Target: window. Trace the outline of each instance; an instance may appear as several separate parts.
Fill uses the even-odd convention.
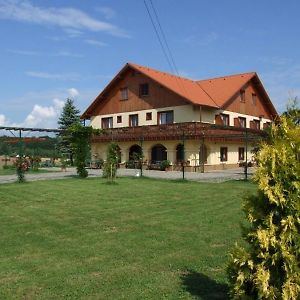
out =
[[[138,125],[138,114],[133,114],[135,115],[129,115],[129,126],[132,127],[137,127]]]
[[[122,116],[117,116],[117,123],[122,123]]]
[[[244,147],[239,147],[238,150],[238,160],[240,161],[244,161],[245,155],[245,151]]]
[[[220,161],[222,162],[227,161],[227,155],[228,151],[227,147],[220,147]]]
[[[258,129],[259,131],[260,127],[260,120],[253,120],[254,128],[254,129]]]
[[[246,118],[241,117],[237,118],[239,119],[239,124],[241,128],[246,128]]]
[[[158,121],[160,125],[165,124],[169,124],[173,123],[173,119],[174,119],[173,115],[173,111],[164,111],[166,112],[162,112],[158,113]]]
[[[125,88],[121,88],[120,90],[120,94],[121,100],[128,100],[128,88],[127,87]]]
[[[102,128],[104,129],[113,128],[113,118],[111,117],[107,117],[109,118],[102,118]]]
[[[257,99],[256,94],[252,93],[252,103],[255,107],[256,105],[256,103]]]
[[[149,87],[148,83],[144,83],[146,84],[140,84],[139,89],[139,95],[142,96],[148,96],[149,94]]]
[[[246,103],[245,102],[245,90],[241,90],[240,93],[240,102]]]
[[[146,115],[146,119],[147,121],[152,120],[152,112],[147,112]]]
[[[223,122],[223,125],[228,126],[229,126],[229,115],[225,114],[220,114],[221,118]]]

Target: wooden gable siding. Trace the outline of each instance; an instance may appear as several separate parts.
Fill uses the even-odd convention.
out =
[[[230,111],[239,113],[247,115],[250,115],[258,117],[262,116],[267,119],[273,119],[272,115],[267,106],[266,101],[264,101],[264,97],[261,93],[254,85],[251,80],[243,89],[245,90],[245,102],[241,102],[240,99],[240,91],[237,92],[232,99],[228,105],[224,107],[224,109]],[[253,105],[252,98],[252,94],[256,94],[256,105]]]
[[[98,105],[95,109],[93,115],[101,115],[117,113],[143,110],[175,106],[190,104],[181,97],[170,91],[144,75],[135,71],[129,70],[124,76],[124,78],[120,79],[110,90],[102,101]],[[139,96],[139,85],[149,83],[149,96]],[[128,89],[128,100],[121,100],[120,89],[127,87]]]

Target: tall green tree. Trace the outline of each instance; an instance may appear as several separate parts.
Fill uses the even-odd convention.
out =
[[[71,165],[75,164],[73,159],[74,155],[72,147],[72,143],[70,134],[68,130],[72,125],[76,124],[80,124],[80,117],[79,115],[80,111],[76,108],[74,104],[74,100],[68,98],[66,101],[61,114],[58,121],[59,129],[63,129],[65,131],[60,134],[60,138],[58,144],[58,148],[62,156],[66,156],[70,159]]]
[[[247,243],[247,247],[236,246],[232,253],[228,269],[228,277],[230,284],[231,295],[233,299],[268,299],[293,300],[300,299],[300,126],[295,123],[292,117],[288,118],[282,117],[279,123],[271,127],[271,137],[269,143],[263,144],[256,157],[258,168],[254,179],[258,184],[258,194],[247,198],[244,205],[244,211],[249,224],[244,230],[244,238]]]
[[[98,129],[94,129],[90,126],[85,127],[79,123],[76,123],[69,127],[68,131],[71,137],[72,147],[75,159],[75,164],[77,169],[77,173],[81,178],[85,178],[89,175],[85,167],[86,161],[89,157],[90,151],[90,140],[93,135],[99,135],[102,131]]]

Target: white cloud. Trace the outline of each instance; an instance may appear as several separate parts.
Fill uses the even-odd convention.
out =
[[[110,19],[114,18],[116,15],[116,13],[112,8],[108,7],[100,7],[96,9],[96,10],[100,12],[104,15],[105,19],[109,20]]]
[[[107,46],[109,45],[105,43],[100,41],[90,39],[86,39],[88,40],[85,40],[85,42],[91,45],[99,46],[102,47]]]
[[[105,32],[114,36],[127,37],[129,36],[125,31],[110,23],[97,20],[79,9],[71,8],[61,8],[49,7],[47,8],[35,6],[28,1],[20,0],[0,0],[0,18],[35,24],[57,26],[67,30],[74,30],[79,32],[83,30],[97,32]]]
[[[9,122],[6,117],[5,115],[1,114],[0,115],[0,126],[8,126]]]
[[[79,95],[79,91],[75,88],[72,88],[68,89],[68,91],[69,95],[73,98]]]
[[[52,127],[56,128],[57,126],[57,120],[61,112],[64,105],[64,101],[57,98],[53,98],[51,106],[44,106],[37,104],[35,104],[32,110],[27,116],[24,121],[20,125],[20,126],[29,127],[35,127],[48,128]]]
[[[26,50],[10,49],[6,50],[10,53],[20,55],[33,56],[37,56],[41,55],[41,53],[36,51]]]
[[[80,75],[76,73],[61,73],[63,74],[55,73],[41,72],[31,71],[27,71],[26,74],[27,75],[31,77],[33,77],[43,79],[57,80],[68,81],[66,80],[72,81],[76,81],[80,79]]]
[[[80,58],[84,57],[84,55],[70,52],[68,51],[60,51],[57,53],[53,54],[53,56],[57,56],[68,57]]]
[[[63,50],[64,51],[59,51],[55,53],[43,53],[36,51],[27,50],[15,49],[7,49],[7,52],[18,55],[33,56],[51,56],[65,57],[69,57],[80,58],[84,57],[84,55]]]

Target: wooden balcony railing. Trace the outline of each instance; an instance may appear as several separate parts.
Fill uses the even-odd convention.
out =
[[[160,140],[180,140],[184,138],[188,140],[191,139],[199,139],[204,138],[205,140],[220,141],[244,141],[246,136],[249,141],[263,138],[267,135],[264,131],[255,129],[245,128],[240,128],[232,126],[226,126],[195,122],[186,122],[182,123],[159,125],[155,125],[132,127],[126,127],[109,129],[105,129],[101,135],[92,137],[92,142],[108,142],[113,141],[117,142],[126,141],[136,141],[143,140],[147,141]]]

